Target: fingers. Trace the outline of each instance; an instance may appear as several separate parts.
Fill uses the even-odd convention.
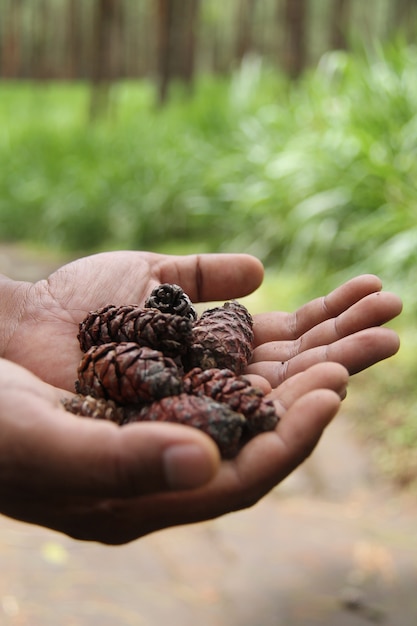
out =
[[[401,312],[402,305],[401,301],[395,294],[384,292],[377,292],[363,298],[346,310],[341,313],[338,317],[327,320],[304,334],[300,339],[300,346],[301,350],[306,350],[319,345],[330,344],[337,340],[358,332],[364,329],[383,325]]]
[[[371,275],[361,275],[350,280],[335,289],[326,296],[317,299],[300,308],[296,313],[296,325],[298,336],[304,333],[311,328],[326,319],[339,316],[343,312],[370,294],[380,292],[382,288],[381,280],[377,276]]]
[[[317,389],[328,389],[333,391],[339,395],[342,400],[345,396],[349,379],[349,373],[345,367],[338,363],[334,362],[329,362],[325,363],[321,362],[313,365],[306,371],[296,373],[285,381],[277,388],[273,389],[269,396],[274,401],[279,415],[284,415],[299,397]]]
[[[251,447],[244,448],[238,459],[238,470],[246,502],[252,504],[278,484],[285,478],[309,456],[316,446],[325,428],[336,414],[339,409],[341,400],[338,394],[328,389],[314,389],[301,396],[291,404],[281,420],[276,431],[272,433],[267,433],[256,438],[251,443]]]
[[[254,375],[249,374],[245,373],[245,378],[249,381],[252,386],[257,388],[261,390],[267,396],[272,390],[270,383],[262,376],[254,374]]]
[[[327,359],[331,361],[337,361],[346,367],[351,375],[355,374],[377,363],[394,355],[399,350],[400,342],[397,333],[390,329],[377,327],[361,331],[351,336],[343,338],[339,341],[329,345],[327,349]],[[297,367],[297,364],[292,364],[291,367]]]
[[[267,313],[256,316],[254,329],[255,333],[256,345],[275,340],[293,340],[297,339],[307,332],[326,320],[337,317],[345,311],[371,294],[376,294],[381,291],[382,286],[379,278],[372,275],[363,275],[354,278],[340,286],[326,296],[312,300],[300,308],[294,314],[276,313]],[[385,322],[401,312],[401,302],[397,296],[391,294],[375,306],[380,307],[381,312],[387,307],[386,315],[381,315]],[[277,338],[277,329],[280,334]]]
[[[399,339],[397,333],[389,329],[377,327],[363,330],[341,339],[328,345],[323,345],[306,350],[287,360],[255,362],[248,366],[247,374],[264,376],[269,382],[273,388],[278,386],[285,380],[297,373],[301,372],[315,364],[328,361],[340,363],[353,375],[380,361],[392,356],[399,350]]]
[[[202,302],[212,300],[227,300],[244,296],[254,291],[262,283],[264,271],[261,262],[255,257],[245,254],[203,254],[190,256],[163,257],[159,265],[160,281],[180,284],[193,302]]]
[[[253,361],[276,360],[288,360],[300,352],[322,345],[328,345],[346,336],[351,335],[364,329],[382,325],[396,316],[401,312],[402,306],[401,300],[394,294],[387,292],[376,292],[363,298],[336,317],[324,321],[312,328],[295,341],[279,341],[266,343],[254,349]]]

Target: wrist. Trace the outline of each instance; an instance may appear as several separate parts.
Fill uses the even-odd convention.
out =
[[[9,342],[15,331],[23,314],[27,292],[31,285],[26,282],[13,280],[5,276],[0,274],[0,357],[4,356]]]

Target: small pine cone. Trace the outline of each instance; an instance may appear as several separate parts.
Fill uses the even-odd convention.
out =
[[[175,357],[185,353],[191,341],[192,321],[182,316],[162,312],[157,309],[143,308],[136,305],[125,305],[117,307],[113,305],[109,305],[89,313],[80,324],[78,338],[81,348],[85,353],[91,346],[114,342],[134,342],[142,346],[146,346],[162,352],[167,356]]]
[[[113,343],[96,346],[92,346],[85,354],[78,368],[78,379],[76,383],[76,392],[85,395],[91,395],[113,400],[123,405],[149,402],[166,396],[179,394],[182,390],[182,382],[178,368],[173,360],[164,356],[161,352],[145,347],[141,347],[132,342]]]
[[[184,384],[184,392],[190,394],[205,395],[218,402],[226,404],[234,411],[242,414],[246,419],[246,434],[251,437],[262,432],[273,430],[276,426],[279,420],[274,404],[271,400],[266,399],[262,390],[251,385],[248,379],[243,376],[237,376],[231,370],[214,368],[206,370],[195,368],[186,374],[183,380]]]
[[[192,333],[193,337],[189,352],[184,359],[186,371],[196,367],[204,369],[221,368],[231,369],[235,374],[242,374],[251,358],[254,338],[253,331],[253,320],[247,309],[237,301],[230,301],[219,307],[208,309],[203,312],[199,320],[194,324]]]
[[[90,395],[77,395],[70,398],[66,398],[61,401],[65,409],[73,414],[94,419],[99,419],[108,420],[120,425],[122,424],[125,418],[125,412],[123,407],[117,405],[114,401],[101,398],[96,398]]]
[[[179,395],[164,398],[149,405],[144,406],[141,410],[131,421],[156,421],[180,423],[200,429],[212,438],[216,443],[223,458],[232,458],[238,453],[245,424],[245,418],[240,414],[233,411],[226,405],[217,402],[205,396],[194,396],[183,393]]]
[[[195,320],[197,317],[197,313],[190,299],[180,286],[175,284],[164,283],[154,288],[149,297],[145,303],[145,307],[154,308],[158,309],[163,312],[179,315],[189,318],[191,320]]]

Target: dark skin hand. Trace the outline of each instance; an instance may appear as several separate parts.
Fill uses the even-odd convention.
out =
[[[109,422],[82,419],[64,411],[59,399],[73,389],[80,352],[76,337],[78,324],[88,311],[107,304],[143,303],[153,287],[162,282],[179,283],[194,302],[235,299],[254,291],[262,281],[263,269],[258,260],[246,255],[208,255],[177,257],[138,252],[116,252],[96,255],[75,261],[35,285],[0,279],[1,354],[0,365],[0,511],[11,517],[52,528],[77,538],[115,544],[128,542],[158,529],[208,519],[254,504],[290,473],[312,452],[327,424],[336,413],[345,394],[349,372],[354,373],[396,353],[399,343],[396,333],[380,326],[400,313],[402,304],[396,295],[382,292],[379,278],[371,276],[356,277],[324,298],[312,301],[293,314],[275,312],[255,316],[256,349],[247,375],[271,394],[281,419],[275,432],[261,434],[246,445],[235,460],[221,461],[215,444],[198,430],[171,424],[137,423],[121,428]]]

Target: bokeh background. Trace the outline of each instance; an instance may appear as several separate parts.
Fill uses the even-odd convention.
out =
[[[332,289],[350,277],[363,272],[378,273],[387,289],[397,292],[404,300],[404,313],[392,324],[403,341],[399,355],[353,378],[344,410],[379,476],[397,492],[415,496],[417,473],[416,331],[417,231],[417,6],[415,0],[127,0],[0,0],[0,271],[22,278],[35,278],[48,267],[74,257],[110,249],[143,249],[171,253],[222,251],[249,252],[259,257],[267,267],[264,286],[246,301],[251,310],[291,309]]]

